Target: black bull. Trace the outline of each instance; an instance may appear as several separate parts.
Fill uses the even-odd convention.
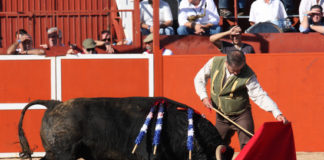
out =
[[[188,159],[187,140],[187,129],[188,125],[187,114],[186,110],[178,110],[179,107],[185,109],[189,106],[165,98],[133,97],[128,98],[79,98],[70,100],[63,102],[52,100],[36,100],[26,105],[22,112],[18,126],[20,143],[22,148],[20,155],[23,158],[30,158],[32,153],[22,127],[23,118],[25,113],[30,106],[37,104],[45,105],[47,109],[43,116],[40,134],[41,138],[46,154],[43,159],[50,160],[69,160],[76,159],[81,157],[88,160],[147,160],[151,159],[166,160],[184,160]],[[223,142],[215,127],[209,121],[195,113],[193,117],[194,125],[194,147],[192,153],[192,160],[216,160],[215,153],[217,146],[222,146]],[[156,155],[153,155],[152,138],[153,140],[156,118],[156,113],[152,119],[151,123],[148,127],[147,133],[134,154],[131,153],[134,146],[134,142],[151,108],[156,101],[161,99],[165,100],[165,109],[161,134],[160,143],[157,148]],[[234,151],[229,147],[225,147],[221,155],[227,159],[231,159]]]

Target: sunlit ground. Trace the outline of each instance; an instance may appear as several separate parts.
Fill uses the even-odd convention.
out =
[[[324,152],[297,152],[297,160],[324,160]],[[2,160],[22,160],[19,158],[0,158]],[[233,160],[234,160],[238,153],[237,151],[234,155]],[[33,160],[38,160],[41,158],[33,158]],[[83,160],[81,159],[80,159],[78,160]]]

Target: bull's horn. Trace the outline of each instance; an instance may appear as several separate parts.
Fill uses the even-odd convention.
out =
[[[222,152],[223,154],[226,150],[226,146],[224,145],[219,145],[216,149],[215,155],[216,153],[216,159],[218,160],[222,160]]]

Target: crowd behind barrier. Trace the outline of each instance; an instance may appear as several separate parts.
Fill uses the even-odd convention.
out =
[[[221,19],[226,19],[230,20],[233,13],[229,8],[226,0],[218,0],[219,7],[217,7],[217,1],[209,0],[181,0],[178,7],[179,11],[178,16],[178,28],[173,28],[173,24],[174,20],[171,12],[170,5],[166,1],[160,0],[160,35],[171,35],[175,34],[182,35],[186,35],[191,34],[195,35],[214,36],[220,33],[229,33],[229,26],[221,25]],[[301,0],[299,10],[300,27],[295,28],[289,20],[288,14],[292,14],[296,6],[291,5],[291,0],[254,0],[250,6],[244,0],[239,0],[237,8],[239,15],[247,15],[246,10],[249,10],[249,21],[252,27],[266,26],[260,24],[265,23],[269,23],[278,28],[278,32],[298,32],[297,29],[301,32],[305,33],[310,32],[315,32],[324,33],[324,23],[323,12],[324,0]],[[49,53],[53,50],[59,50],[65,52],[59,54],[75,54],[118,53],[123,50],[117,49],[119,45],[129,48],[132,48],[124,45],[131,45],[133,40],[128,40],[116,41],[116,38],[111,34],[109,30],[102,30],[97,40],[89,38],[83,40],[82,46],[78,46],[74,44],[62,44],[62,31],[57,27],[52,27],[47,30],[48,43],[32,48],[33,38],[23,29],[18,30],[12,44],[7,48],[7,54],[31,54],[40,55]],[[153,31],[153,9],[152,0],[144,0],[140,2],[140,15],[142,38],[143,39]],[[220,37],[225,38],[229,35],[233,45],[233,37],[241,37],[243,31],[242,26],[239,35],[226,34]],[[211,43],[215,45],[221,52],[226,53],[223,47],[211,40]],[[147,43],[143,42],[142,49],[136,49],[142,51],[147,50]],[[253,46],[248,52],[254,52]],[[238,47],[236,45],[236,49],[241,50],[242,46]],[[1,38],[0,36],[0,47],[2,47]],[[267,28],[262,28],[262,29],[267,30]]]

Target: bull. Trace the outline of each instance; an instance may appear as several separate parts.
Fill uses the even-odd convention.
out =
[[[63,102],[55,100],[36,100],[26,105],[22,111],[18,127],[19,139],[22,151],[19,155],[23,158],[31,158],[32,153],[22,127],[24,115],[30,106],[38,104],[46,106],[47,110],[44,114],[41,125],[40,134],[43,146],[46,152],[42,160],[72,160],[82,158],[89,160],[149,160],[153,159],[162,160],[185,160],[189,158],[186,146],[188,121],[186,110],[188,106],[166,98],[150,97],[130,97],[128,98],[79,98],[73,99]],[[234,151],[231,147],[223,145],[223,141],[216,129],[211,123],[196,112],[193,116],[194,135],[192,157],[193,160],[209,160],[222,159],[231,159]],[[155,156],[153,153],[152,144],[156,119],[156,114],[148,126],[147,133],[133,155],[132,152],[135,140],[149,112],[152,105],[157,101],[162,99],[165,101],[165,109],[163,121],[163,127],[160,136],[160,141]],[[216,156],[216,147],[220,152]]]

